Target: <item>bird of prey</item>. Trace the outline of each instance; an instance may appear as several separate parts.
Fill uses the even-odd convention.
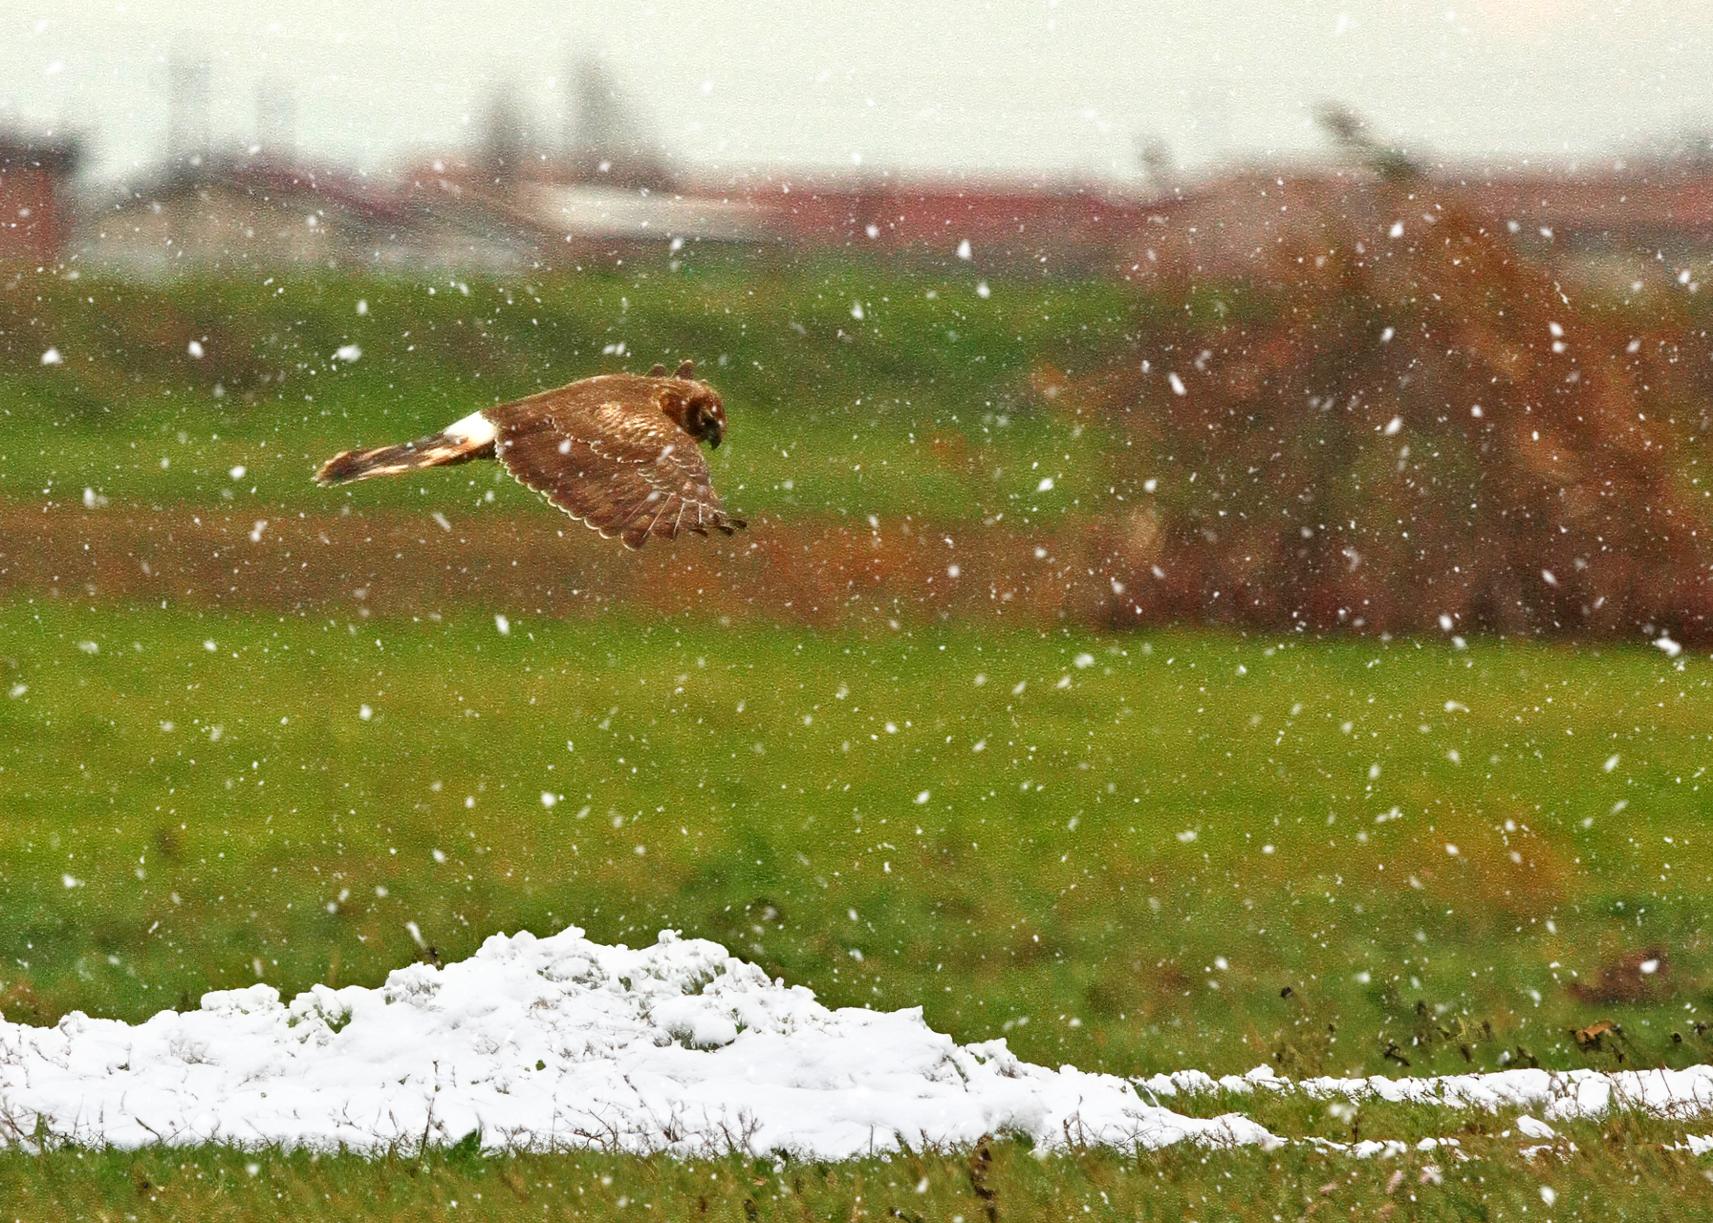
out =
[[[516,480],[605,537],[619,537],[628,548],[640,548],[650,536],[673,539],[682,528],[706,536],[711,528],[729,535],[747,523],[725,513],[698,441],[720,446],[727,423],[720,396],[706,383],[695,379],[692,362],[685,361],[671,377],[658,365],[648,375],[618,374],[595,376],[512,402],[481,409],[429,437],[397,445],[339,453],[320,468],[315,479],[322,485],[496,457]]]

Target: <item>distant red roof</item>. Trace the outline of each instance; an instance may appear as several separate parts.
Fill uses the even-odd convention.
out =
[[[901,181],[890,176],[781,175],[742,185],[730,194],[765,211],[777,236],[792,243],[934,254],[953,259],[967,241],[968,256],[985,264],[1074,258],[1078,263],[1101,259],[1122,249],[1147,212],[1138,200],[1105,186],[1047,180]]]
[[[82,154],[75,141],[37,141],[0,134],[0,262],[22,262],[44,265],[59,261],[73,228],[70,181]]]

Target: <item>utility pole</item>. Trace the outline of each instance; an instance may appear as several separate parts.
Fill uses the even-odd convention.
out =
[[[197,164],[210,149],[211,65],[207,58],[174,54],[169,65],[170,81],[168,147],[168,158],[173,165]]]

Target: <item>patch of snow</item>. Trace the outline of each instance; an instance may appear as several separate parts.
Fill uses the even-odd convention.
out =
[[[1183,1094],[1287,1092],[1357,1104],[1374,1099],[1486,1110],[1525,1109],[1515,1128],[1530,1140],[1555,1138],[1550,1122],[1599,1117],[1620,1106],[1680,1120],[1713,1114],[1713,1066],[1614,1072],[1525,1069],[1425,1078],[1283,1078],[1268,1066],[1216,1079],[1198,1069],[1134,1080],[1022,1063],[1000,1039],[960,1046],[925,1025],[920,1010],[826,1009],[807,988],[786,985],[713,943],[662,932],[655,946],[636,950],[594,943],[572,927],[552,937],[494,935],[470,959],[438,968],[422,962],[394,971],[380,988],[315,986],[286,1004],[269,984],[205,994],[196,1012],[164,1011],[136,1026],[74,1012],[49,1029],[0,1021],[0,1133],[32,1150],[38,1132],[83,1145],[129,1148],[209,1142],[376,1152],[455,1142],[476,1131],[487,1150],[592,1148],[682,1154],[789,1152],[802,1158],[837,1159],[912,1145],[964,1145],[990,1132],[1017,1132],[1048,1148],[1074,1143],[1155,1148],[1186,1141],[1218,1146],[1277,1145],[1280,1139],[1242,1115],[1188,1118],[1161,1104]],[[1344,1145],[1310,1139],[1360,1158],[1393,1157],[1404,1149],[1395,1139]],[[1713,1150],[1713,1137],[1689,1136],[1690,1151]],[[1428,1138],[1417,1149],[1454,1148],[1456,1140]]]
[[[163,1011],[138,1026],[72,1013],[50,1029],[0,1022],[0,1131],[16,1137],[45,1130],[73,1143],[128,1148],[208,1142],[377,1151],[453,1142],[477,1131],[486,1149],[598,1148],[684,1154],[787,1151],[805,1158],[836,1159],[909,1145],[968,1144],[991,1132],[1022,1132],[1048,1148],[1075,1142],[1155,1148],[1184,1141],[1221,1145],[1276,1143],[1269,1131],[1240,1115],[1192,1119],[1157,1105],[1120,1077],[1024,1064],[999,1039],[962,1047],[926,1026],[919,1010],[826,1009],[805,987],[784,985],[714,943],[663,932],[655,946],[637,950],[594,943],[573,927],[551,937],[491,936],[472,958],[440,968],[420,963],[393,971],[381,988],[315,986],[286,1004],[270,984],[205,994],[196,1012]]]
[[[1494,1111],[1510,1108],[1540,1110],[1546,1122],[1601,1118],[1614,1108],[1629,1108],[1666,1118],[1689,1118],[1713,1114],[1713,1065],[1698,1065],[1681,1069],[1604,1072],[1588,1069],[1553,1071],[1532,1068],[1426,1078],[1309,1078],[1292,1083],[1284,1079],[1269,1080],[1269,1085],[1296,1089],[1319,1098],[1342,1097],[1357,1103],[1372,1099]]]
[[[1551,1139],[1557,1137],[1556,1132],[1550,1125],[1531,1116],[1525,1114],[1518,1117],[1516,1123],[1516,1130],[1528,1137],[1538,1139]]]

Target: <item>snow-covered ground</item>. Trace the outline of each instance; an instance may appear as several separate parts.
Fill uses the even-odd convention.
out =
[[[645,950],[596,944],[574,927],[550,938],[494,936],[471,959],[439,968],[419,963],[394,971],[379,989],[315,987],[285,1005],[270,985],[206,994],[198,1012],[163,1012],[138,1026],[72,1013],[51,1029],[0,1022],[0,1136],[29,1142],[41,1123],[60,1139],[94,1145],[219,1142],[372,1150],[456,1141],[478,1130],[487,1148],[585,1147],[692,1154],[778,1151],[829,1159],[925,1144],[968,1144],[986,1133],[1022,1132],[1048,1147],[1075,1142],[1151,1147],[1186,1141],[1220,1145],[1277,1143],[1278,1138],[1245,1117],[1190,1118],[1170,1110],[1170,1099],[1183,1092],[1271,1090],[1543,1110],[1552,1119],[1602,1113],[1618,1100],[1671,1116],[1713,1111],[1713,1068],[1608,1075],[1525,1070],[1421,1080],[1281,1080],[1264,1069],[1217,1081],[1195,1071],[1138,1081],[1021,1063],[1000,1040],[962,1046],[926,1027],[918,1011],[828,1010],[806,989],[774,981],[714,943],[666,934]]]
[[[1196,1070],[1135,1080],[1139,1088],[1161,1100],[1181,1092],[1202,1093],[1220,1089],[1245,1093],[1259,1089],[1294,1090],[1321,1098],[1342,1097],[1356,1104],[1371,1100],[1428,1104],[1488,1111],[1510,1108],[1541,1111],[1549,1121],[1601,1117],[1614,1107],[1629,1108],[1663,1117],[1689,1120],[1713,1114],[1713,1065],[1696,1065],[1681,1070],[1659,1069],[1609,1073],[1586,1069],[1559,1071],[1529,1069],[1425,1078],[1311,1078],[1293,1081],[1276,1076],[1264,1065],[1243,1076],[1226,1076],[1217,1080]]]
[[[373,1149],[457,1140],[478,1129],[487,1147],[598,1147],[697,1153],[744,1149],[837,1158],[925,1143],[964,1144],[1001,1129],[1026,1132],[1045,1144],[1079,1141],[1155,1147],[1189,1139],[1218,1143],[1265,1142],[1267,1131],[1244,1118],[1192,1119],[1144,1101],[1123,1078],[1022,1064],[998,1041],[961,1047],[925,1025],[918,1011],[828,1010],[807,989],[774,982],[715,943],[663,934],[652,948],[596,945],[574,927],[550,938],[492,936],[472,958],[440,969],[419,963],[394,971],[380,989],[315,987],[284,1005],[271,985],[207,994],[196,1012],[163,1012],[137,1026],[73,1014],[45,1030],[0,1022],[0,1130],[16,1141],[34,1133],[39,1117],[54,1134],[86,1144],[226,1143]]]

